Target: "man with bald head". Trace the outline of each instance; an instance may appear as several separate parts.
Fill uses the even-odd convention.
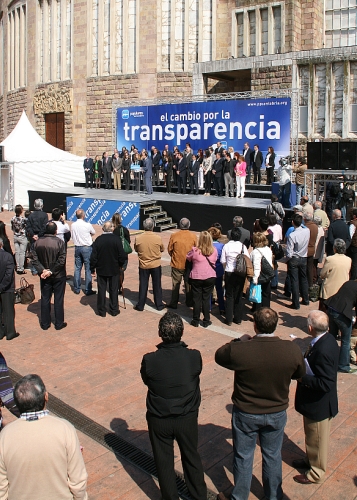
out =
[[[170,308],[177,309],[179,298],[179,292],[182,279],[185,273],[186,257],[187,253],[197,244],[197,239],[195,234],[189,230],[190,226],[190,221],[186,218],[182,218],[179,224],[180,230],[177,232],[171,235],[168,246],[168,252],[171,257],[171,261],[172,293],[171,299],[167,307]],[[192,293],[190,284],[185,281],[186,303],[187,306],[192,306]]]
[[[315,201],[314,206],[313,204],[314,212],[314,216],[319,216],[322,220],[322,226],[325,232],[326,230],[327,232],[329,225],[330,227],[330,221],[328,217],[326,212],[322,209],[322,202],[320,201]]]
[[[95,233],[93,226],[89,223],[85,222],[85,213],[83,209],[78,209],[76,212],[77,221],[72,224],[71,229],[72,239],[75,246],[75,267],[73,285],[73,289],[74,293],[79,294],[81,289],[81,271],[84,264],[85,271],[85,294],[88,295],[96,294],[92,289],[92,279],[90,269],[90,264],[89,264],[92,251],[92,237]]]
[[[335,338],[328,332],[329,324],[328,316],[322,311],[314,310],[309,313],[307,320],[307,326],[308,332],[312,339],[305,355],[306,374],[298,380],[295,401],[295,409],[303,415],[305,436],[306,454],[305,459],[293,460],[293,466],[299,469],[305,469],[305,473],[295,476],[293,480],[304,485],[323,482],[326,471],[331,420],[338,414],[337,385],[337,375],[339,356],[339,349]]]
[[[102,317],[106,317],[106,291],[108,285],[109,293],[109,308],[108,313],[113,316],[117,316],[120,312],[118,304],[119,274],[119,270],[127,259],[127,255],[124,251],[120,237],[113,233],[113,226],[112,222],[105,222],[102,228],[103,232],[94,242],[92,246],[92,251],[90,259],[90,267],[92,275],[97,274],[98,293],[97,302],[98,315]]]
[[[351,243],[351,238],[349,228],[348,226],[342,218],[341,212],[338,208],[332,211],[332,222],[328,230],[327,236],[327,240],[326,249],[327,256],[334,255],[333,249],[333,245],[335,240],[339,238],[346,242],[346,250],[348,249]]]

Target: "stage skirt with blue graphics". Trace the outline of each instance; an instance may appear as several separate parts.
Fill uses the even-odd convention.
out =
[[[108,200],[93,198],[67,197],[67,220],[72,221],[76,221],[76,211],[82,208],[85,212],[85,220],[92,224],[102,225],[107,221],[111,220],[113,215],[116,213],[120,213],[122,220],[122,224],[130,230],[138,230],[140,221],[140,204],[138,203]]]

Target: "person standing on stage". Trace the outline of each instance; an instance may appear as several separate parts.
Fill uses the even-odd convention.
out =
[[[102,170],[104,175],[104,179],[105,189],[111,189],[111,184],[112,184],[111,180],[112,168],[112,158],[108,157],[108,153],[104,151],[103,155],[102,164]]]
[[[206,196],[210,196],[211,192],[212,167],[212,159],[211,150],[207,149],[204,156],[203,163],[203,171],[204,179],[205,191],[204,195]]]
[[[244,161],[246,162],[247,166],[246,173],[247,171],[247,178],[246,180],[249,185],[251,181],[251,177],[252,161],[253,151],[250,147],[248,142],[247,141],[244,145],[243,153]]]
[[[235,174],[234,169],[236,162],[232,157],[231,159],[230,153],[226,150],[224,157],[224,163],[223,167],[224,175],[225,193],[225,197],[231,196],[233,199],[234,195],[234,186]]]
[[[145,187],[148,195],[150,195],[153,193],[152,182],[152,161],[150,157],[148,156],[148,152],[143,150],[142,155],[143,165],[144,177]]]
[[[198,180],[198,176],[200,165],[196,155],[192,154],[192,159],[188,167],[190,190],[191,194],[199,195]]]
[[[178,161],[177,165],[178,179],[178,191],[177,189],[178,194],[181,194],[181,190],[182,190],[182,194],[186,194],[187,174],[187,167],[186,160],[181,152],[178,152]]]
[[[162,162],[161,155],[157,148],[153,146],[152,151],[152,161],[153,179],[153,183],[157,186],[161,185],[160,184],[160,179],[159,175],[160,171],[160,167]]]
[[[254,150],[252,158],[253,158],[253,170],[254,178],[253,183],[259,185],[261,182],[261,167],[263,163],[263,157],[262,153],[259,149],[259,145],[255,143],[254,148]]]
[[[183,320],[176,313],[168,312],[159,320],[159,336],[162,341],[155,352],[148,353],[143,356],[140,373],[143,381],[148,388],[147,399],[147,410],[146,414],[150,439],[157,470],[162,499],[178,499],[176,480],[176,474],[174,468],[174,439],[179,446],[186,484],[191,498],[197,500],[207,500],[207,492],[201,460],[197,450],[198,446],[198,413],[201,400],[200,387],[200,374],[202,370],[202,360],[200,352],[194,349],[188,349],[186,344],[181,341],[184,330]]]
[[[221,156],[221,153],[217,152],[216,155],[216,159],[212,167],[212,171],[214,178],[213,178],[215,190],[215,196],[223,196],[223,160]]]
[[[272,146],[268,147],[268,152],[265,158],[266,172],[267,177],[266,182],[267,185],[271,185],[274,180],[275,156],[276,157],[274,150],[275,149]]]
[[[55,330],[61,330],[68,325],[64,320],[64,299],[66,283],[66,251],[64,242],[56,236],[57,230],[57,226],[55,222],[49,222],[46,227],[45,235],[36,241],[33,248],[33,264],[40,277],[41,295],[41,312],[40,325],[43,330],[47,330],[51,325],[51,303],[52,293],[54,296]]]
[[[93,172],[95,187],[96,189],[100,189],[102,176],[102,162],[100,159],[99,155],[96,155],[95,158],[93,166]]]
[[[121,175],[123,159],[119,157],[119,153],[115,152],[112,159],[113,172],[114,182],[114,189],[119,190],[121,189]]]
[[[85,176],[85,188],[87,189],[88,187],[93,188],[93,160],[87,152],[87,156],[83,163],[83,165]]]

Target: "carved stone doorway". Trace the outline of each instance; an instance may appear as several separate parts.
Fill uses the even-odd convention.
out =
[[[60,149],[65,150],[65,127],[64,112],[59,113],[51,113],[45,114],[45,137],[47,142],[53,146]]]

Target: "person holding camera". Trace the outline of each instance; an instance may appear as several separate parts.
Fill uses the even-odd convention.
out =
[[[278,198],[283,207],[287,208],[291,207],[290,199],[291,191],[291,172],[292,174],[291,157],[280,158],[278,171],[279,189]]]

